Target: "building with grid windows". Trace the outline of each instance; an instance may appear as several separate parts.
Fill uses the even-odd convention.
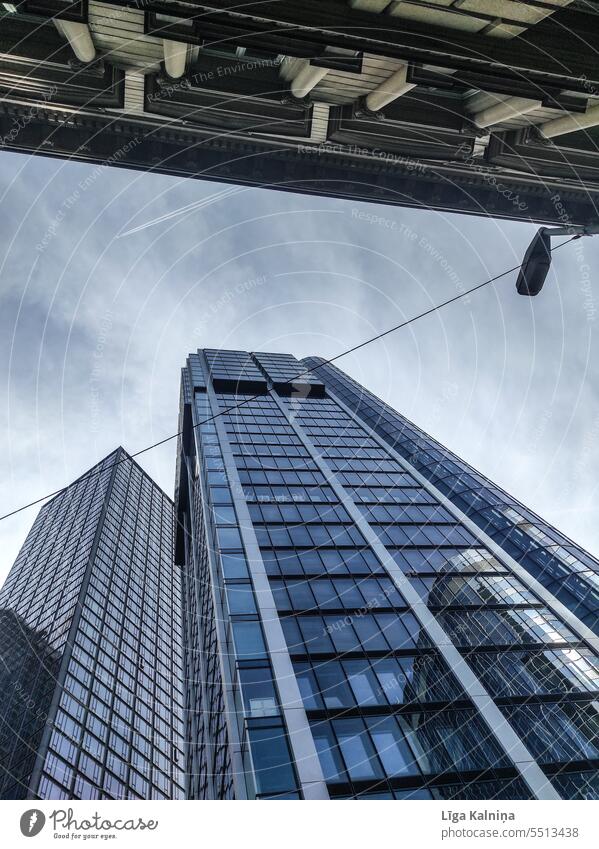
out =
[[[182,374],[176,493],[176,561],[183,569],[189,796],[193,798],[547,799],[599,797],[599,640],[591,610],[598,563],[338,370],[315,358],[299,362],[289,355],[203,350],[189,356]]]
[[[173,504],[122,448],[117,450],[42,507],[0,594],[0,799],[168,799],[184,797],[184,748],[180,571],[173,566]]]

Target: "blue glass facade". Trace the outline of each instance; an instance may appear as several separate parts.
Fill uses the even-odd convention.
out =
[[[173,566],[173,509],[172,502],[120,448],[42,507],[0,594],[0,650],[3,662],[0,672],[0,797],[5,798],[76,799],[167,799],[184,797],[184,739],[180,571]]]
[[[438,487],[408,451],[401,451],[377,425],[376,400],[336,369],[325,367],[295,382],[294,377],[322,360],[297,361],[289,355],[206,350],[190,356],[183,371],[177,492],[177,556],[183,568],[187,634],[189,795],[193,798],[459,798],[599,798],[599,643],[573,599],[557,596],[501,536],[490,536]]]
[[[484,531],[594,631],[599,635],[599,561],[420,429],[334,366],[329,364],[322,366],[323,360],[317,357],[305,359],[305,366],[318,367],[318,373],[341,399],[352,408],[359,417],[479,526]]]
[[[599,646],[590,590],[594,560],[334,367],[314,358],[301,362],[289,355],[205,350],[190,355],[182,373],[174,505],[121,448],[42,507],[0,594],[0,792],[1,798],[82,799],[522,799],[599,798]],[[546,565],[555,561],[569,571],[561,582]]]

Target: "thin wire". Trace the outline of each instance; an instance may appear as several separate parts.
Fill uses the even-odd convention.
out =
[[[411,324],[508,275],[520,268],[519,264],[455,296],[360,343],[285,381],[281,385],[292,384],[301,378],[313,373],[319,369],[338,360]],[[119,464],[135,458],[182,435],[184,431],[178,431],[132,454],[128,454],[106,468],[97,467],[84,474],[81,479],[86,479],[101,474]],[[66,491],[74,485],[72,483],[0,516],[0,521],[4,520]],[[212,421],[221,416],[234,411],[263,396],[263,392],[255,394],[232,406],[221,410],[193,426],[193,430]],[[575,235],[550,249],[552,253],[581,236]]]

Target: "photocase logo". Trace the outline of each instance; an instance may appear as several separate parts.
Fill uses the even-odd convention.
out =
[[[40,833],[44,827],[47,820],[55,838],[80,837],[83,832],[83,839],[90,839],[99,836],[90,832],[152,831],[158,828],[158,820],[150,819],[146,820],[141,817],[119,818],[113,820],[103,817],[97,810],[91,815],[84,816],[80,819],[75,819],[73,808],[52,810],[47,816],[39,809],[31,809],[24,812],[20,819],[20,828],[23,835],[27,837],[33,837]]]
[[[45,825],[46,818],[43,812],[38,809],[31,809],[24,812],[20,819],[20,828],[23,835],[28,837],[32,837],[38,835]]]

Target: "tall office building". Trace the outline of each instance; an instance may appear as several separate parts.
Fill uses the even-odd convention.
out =
[[[206,350],[190,355],[182,374],[175,505],[120,448],[43,506],[0,594],[0,798],[76,799],[265,798],[526,799],[599,798],[599,645],[595,586],[599,563],[332,365],[314,357],[300,362],[289,355]]]
[[[173,503],[122,449],[118,449],[43,506],[0,593],[0,798],[81,799],[182,799],[184,749],[180,571],[173,565]]]
[[[190,355],[182,374],[176,501],[176,560],[183,568],[188,724],[187,791],[192,798],[265,798],[528,799],[599,798],[599,643],[590,606],[599,564],[338,370],[314,358],[301,362],[288,355],[205,350]]]

